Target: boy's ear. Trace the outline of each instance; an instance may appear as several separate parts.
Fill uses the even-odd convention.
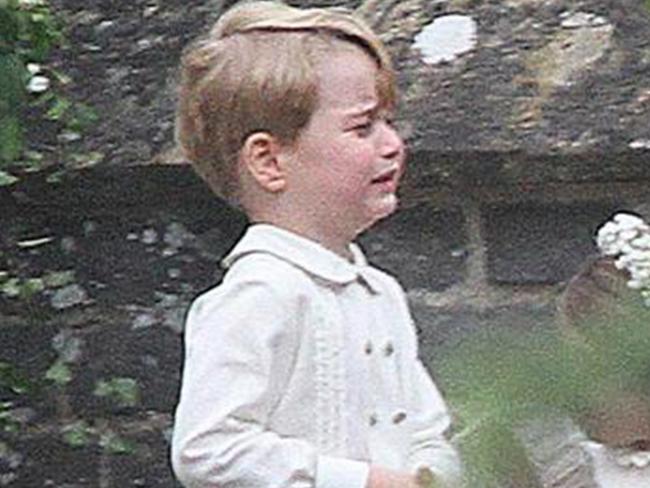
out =
[[[272,134],[265,132],[257,132],[250,135],[245,141],[241,151],[242,162],[244,167],[260,186],[270,192],[275,193],[283,191],[286,187],[286,174],[282,154],[282,147],[278,140]]]

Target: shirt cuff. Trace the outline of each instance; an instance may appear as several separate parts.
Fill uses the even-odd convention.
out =
[[[342,458],[327,456],[318,456],[317,469],[315,488],[365,488],[366,486],[370,468],[369,463]]]

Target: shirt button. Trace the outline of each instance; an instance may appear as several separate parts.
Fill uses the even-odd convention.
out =
[[[394,347],[392,343],[393,342],[388,341],[384,348],[384,355],[386,356],[390,356],[392,355],[394,351]]]
[[[364,352],[369,355],[372,353],[373,349],[372,343],[371,341],[367,341],[364,347]]]
[[[369,418],[369,425],[371,426],[375,426],[378,422],[378,418],[376,414],[371,414]]]
[[[401,411],[399,412],[397,412],[393,415],[392,420],[394,424],[398,424],[405,420],[407,418],[407,414],[405,412]]]

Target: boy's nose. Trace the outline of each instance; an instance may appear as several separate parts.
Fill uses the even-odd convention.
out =
[[[384,121],[384,130],[382,131],[383,135],[381,143],[381,153],[384,158],[391,159],[401,156],[404,151],[404,143],[401,137],[394,127],[388,123]]]

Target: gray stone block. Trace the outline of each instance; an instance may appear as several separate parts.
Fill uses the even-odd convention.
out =
[[[114,436],[111,442],[107,441],[107,427],[87,424],[88,436],[84,443],[74,446],[65,441],[60,429],[52,427],[41,432],[27,434],[0,442],[0,485],[22,487],[47,487],[88,488],[102,486],[169,488],[181,487],[174,479],[169,463],[168,446],[159,430],[154,426],[149,426],[143,421],[141,425],[130,425],[132,432],[123,431],[124,427],[117,424],[112,426],[119,431],[119,448]]]
[[[594,231],[617,209],[617,205],[611,202],[587,202],[571,204],[550,203],[546,204],[529,203],[515,204],[498,204],[486,206],[482,210],[484,234],[487,248],[487,268],[489,281],[501,284],[533,284],[561,282],[571,277],[577,270],[586,257],[596,251],[593,241]]]
[[[20,439],[8,440],[4,444],[4,455],[0,457],[0,464],[4,464],[0,470],[2,478],[10,481],[2,486],[33,487],[51,486],[56,487],[84,488],[98,485],[99,449],[91,447],[75,448],[66,444],[56,432],[37,435],[23,435]],[[7,457],[10,461],[13,457],[13,462],[7,462]]]
[[[462,210],[455,208],[441,210],[429,204],[421,204],[414,207],[404,209],[370,229],[360,240],[370,262],[394,275],[405,288],[422,288],[436,291],[445,289],[459,282],[463,277],[466,255],[466,237],[464,233]]]
[[[119,318],[115,317],[99,324],[84,334],[85,345],[82,358],[72,369],[74,377],[66,389],[72,409],[77,415],[90,419],[97,417],[128,413],[144,412],[149,410],[171,412],[176,404],[180,380],[182,345],[180,337],[159,321],[147,329],[134,330],[127,317],[121,313]],[[101,384],[108,385],[102,394]]]

